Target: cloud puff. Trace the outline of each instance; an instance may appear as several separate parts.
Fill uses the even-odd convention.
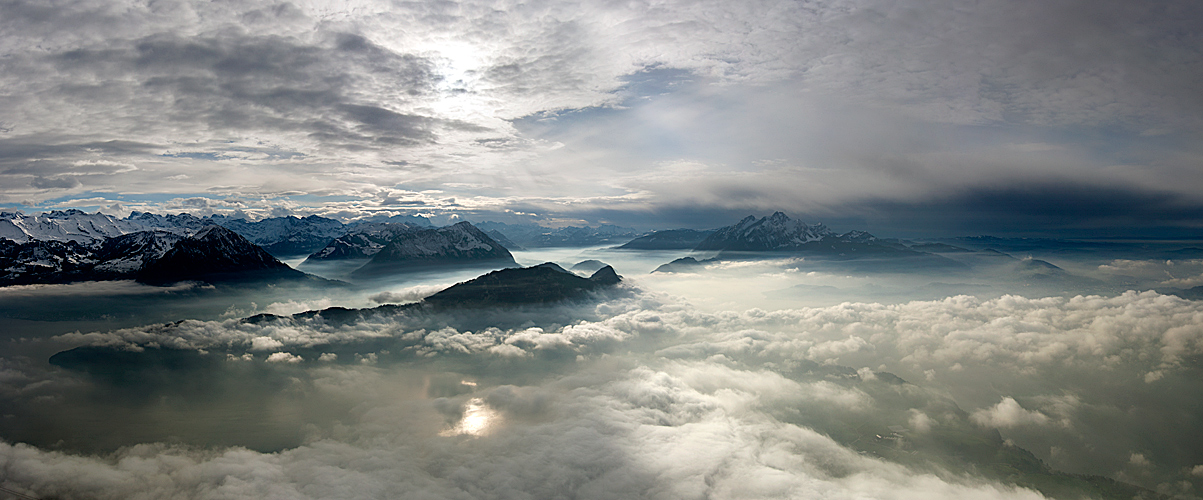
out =
[[[378,293],[371,296],[368,299],[373,302],[379,304],[391,303],[396,304],[406,303],[419,301],[446,288],[451,285],[422,285],[411,287],[398,291],[387,291]]]
[[[1024,425],[1045,425],[1051,420],[1045,415],[1037,411],[1027,410],[1012,398],[1006,397],[992,408],[977,410],[971,415],[971,419],[977,424],[990,427],[1003,428],[1009,428]]]
[[[268,356],[265,361],[271,363],[289,363],[293,364],[302,362],[304,359],[301,357],[290,353],[282,352],[275,352]]]

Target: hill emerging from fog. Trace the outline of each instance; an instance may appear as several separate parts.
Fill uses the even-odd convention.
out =
[[[456,285],[426,298],[423,302],[439,308],[458,307],[483,307],[528,304],[545,304],[581,298],[594,291],[617,285],[622,279],[611,266],[607,265],[594,272],[589,278],[583,278],[553,263],[545,263],[540,265],[524,268],[502,269]]]
[[[654,231],[650,234],[636,238],[618,247],[619,249],[638,250],[658,250],[691,249],[696,247],[714,233],[714,230],[675,229],[671,230]]]

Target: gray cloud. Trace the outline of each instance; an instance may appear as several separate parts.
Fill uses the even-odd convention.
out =
[[[1175,201],[1153,214],[1181,227],[1197,221],[1199,111],[1203,105],[1193,87],[1203,73],[1197,7],[1185,1],[1135,7],[1122,2],[1065,1],[1018,6],[1005,2],[915,5],[859,0],[814,5],[773,2],[572,3],[540,2],[357,3],[346,7],[261,3],[72,4],[49,10],[19,3],[5,3],[0,82],[14,97],[0,98],[5,140],[37,147],[117,141],[152,143],[154,148],[109,155],[136,170],[92,171],[75,163],[97,156],[94,151],[31,154],[4,180],[6,203],[44,200],[65,191],[192,194],[216,187],[238,193],[304,192],[340,205],[305,200],[308,209],[333,214],[364,213],[380,188],[440,189],[460,202],[439,210],[498,214],[527,207],[568,217],[637,216],[687,210],[789,210],[826,218],[848,214],[868,220],[885,205],[914,215],[913,227],[957,223],[931,220],[926,198],[971,199],[978,193],[1022,193],[1031,182],[1102,199],[1121,189],[1134,200],[1166,194]],[[685,161],[707,166],[694,174],[673,172],[664,165]],[[286,157],[248,154],[247,149],[290,152]],[[426,170],[394,168],[398,156]]]

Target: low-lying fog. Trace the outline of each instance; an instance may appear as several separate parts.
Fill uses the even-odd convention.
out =
[[[0,486],[41,498],[530,498],[1127,498],[1144,493],[1093,475],[1123,481],[1171,497],[1198,498],[1203,479],[1203,303],[1147,290],[1185,289],[1203,284],[1203,261],[1084,255],[943,254],[961,265],[940,270],[789,258],[701,263],[695,273],[650,273],[687,252],[644,252],[573,248],[514,252],[520,265],[601,259],[625,277],[621,289],[584,304],[497,310],[428,311],[388,308],[364,314],[240,320],[262,312],[283,315],[332,306],[363,308],[414,301],[484,271],[432,272],[353,286],[228,291],[188,286],[156,288],[121,282],[2,288],[5,346],[0,365]]]

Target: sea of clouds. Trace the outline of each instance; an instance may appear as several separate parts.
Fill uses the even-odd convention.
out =
[[[1203,409],[1198,405],[1203,304],[1153,292],[1046,298],[961,296],[889,305],[849,302],[824,308],[702,310],[675,296],[629,288],[596,304],[505,310],[434,311],[417,307],[387,307],[351,313],[197,321],[59,336],[58,341],[137,357],[160,351],[185,352],[199,361],[185,367],[156,364],[103,373],[87,363],[47,370],[37,363],[6,360],[0,371],[0,391],[11,427],[36,418],[46,426],[79,429],[82,437],[108,428],[110,440],[51,442],[54,428],[21,444],[0,444],[4,487],[48,498],[1041,498],[1040,494],[959,462],[957,452],[935,445],[953,435],[1000,441],[999,450],[1025,450],[1061,472],[1107,476],[1189,499],[1203,483]]]

